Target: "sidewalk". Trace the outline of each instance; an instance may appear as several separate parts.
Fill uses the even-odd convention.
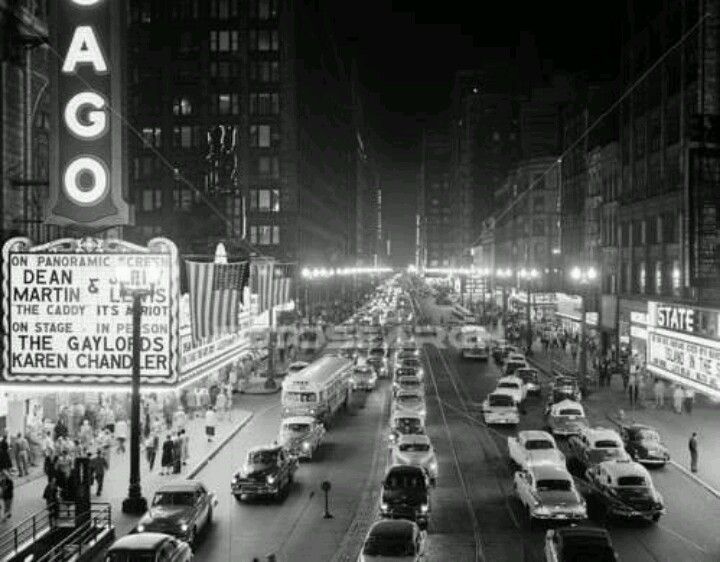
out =
[[[204,418],[189,419],[185,428],[189,438],[189,461],[180,474],[160,475],[160,466],[161,450],[157,454],[154,470],[150,472],[143,447],[141,451],[141,482],[143,494],[149,502],[157,487],[177,479],[190,477],[205,465],[209,457],[213,457],[230,439],[234,435],[247,424],[253,415],[252,411],[238,407],[241,400],[236,394],[235,403],[230,419],[218,420],[215,437],[212,442],[208,442],[205,432]],[[123,499],[127,496],[130,468],[130,455],[129,448],[126,444],[126,451],[119,454],[114,446],[109,463],[109,468],[106,472],[103,493],[96,497],[96,486],[92,486],[91,492],[93,501],[107,502],[111,504],[117,537],[126,534],[136,525],[138,517],[123,514],[121,508]],[[43,476],[16,487],[12,519],[0,523],[0,533],[8,531],[35,513],[46,507],[42,495],[48,480]],[[175,434],[177,429],[161,434],[161,448],[167,434]]]
[[[720,432],[720,407],[705,400],[697,400],[691,415],[685,413],[677,415],[672,409],[672,399],[668,390],[663,409],[655,408],[654,395],[650,386],[644,388],[644,398],[634,407],[630,404],[628,393],[623,389],[622,380],[618,377],[613,377],[609,387],[597,388],[584,400],[588,416],[593,424],[606,425],[610,422],[616,424],[623,420],[627,422],[634,421],[655,427],[659,432],[671,456],[671,464],[715,495],[720,497],[720,441],[716,437]],[[699,469],[697,474],[689,473],[689,463],[688,440],[694,431],[698,433],[700,454]],[[539,368],[547,372],[550,365],[548,356],[538,347],[530,360]],[[556,361],[561,358],[553,357]]]

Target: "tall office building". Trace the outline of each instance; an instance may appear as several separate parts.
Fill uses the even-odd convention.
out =
[[[129,57],[129,116],[136,133],[131,145],[131,197],[136,209],[136,226],[128,230],[139,242],[160,233],[175,239],[183,252],[208,254],[221,239],[231,251],[247,252],[251,247],[258,252],[301,263],[344,264],[348,257],[353,222],[346,203],[355,198],[354,177],[357,149],[350,77],[325,20],[320,2],[309,0],[130,0]]]

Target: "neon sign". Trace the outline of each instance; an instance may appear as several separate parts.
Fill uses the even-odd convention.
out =
[[[123,94],[121,77],[122,73],[123,29],[125,2],[114,0],[58,0],[51,24],[53,34],[51,41],[63,58],[55,67],[52,74],[53,132],[51,147],[51,166],[50,193],[46,221],[51,224],[80,226],[90,229],[129,224],[129,208],[122,195],[127,176],[121,117]]]

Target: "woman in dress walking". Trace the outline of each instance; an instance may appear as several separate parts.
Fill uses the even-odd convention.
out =
[[[173,442],[171,436],[168,434],[162,448],[161,467],[160,475],[170,474],[172,470],[173,464],[173,449],[174,451]]]

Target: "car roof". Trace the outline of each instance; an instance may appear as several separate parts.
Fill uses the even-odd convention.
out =
[[[586,429],[585,433],[590,441],[601,440],[612,440],[616,441],[621,442],[622,440],[618,433],[614,430],[602,427],[593,427],[595,428]]]
[[[192,480],[178,480],[178,481],[160,486],[155,492],[192,492],[197,490],[203,485],[201,482]]]
[[[395,399],[402,397],[412,397],[423,398],[422,394],[417,390],[400,390],[396,395]]]
[[[431,445],[430,439],[427,435],[411,434],[403,434],[398,438],[397,444],[424,444]]]
[[[523,381],[519,377],[511,375],[507,375],[509,376],[504,376],[499,378],[497,382],[499,383],[502,382],[511,382],[516,383],[522,385]]]
[[[162,533],[143,532],[126,535],[116,540],[109,549],[108,552],[112,552],[118,550],[153,550],[172,536]]]
[[[654,431],[659,433],[657,428],[649,425],[638,423],[633,423],[622,426],[627,430],[633,431],[648,430]]]
[[[252,447],[248,450],[248,454],[252,454],[254,453],[266,451],[271,452],[275,452],[280,450],[284,447],[278,444],[266,444]]]
[[[549,433],[545,431],[539,430],[525,430],[518,433],[518,438],[528,440],[545,440],[554,441],[553,437]]]
[[[532,371],[536,373],[540,372],[536,368],[529,366],[525,366],[527,367],[521,367],[516,371]]]
[[[420,474],[425,475],[424,469],[418,466],[414,465],[396,464],[389,467],[386,472],[386,476],[391,473],[405,473],[413,475]]]
[[[488,396],[488,397],[493,396],[501,396],[499,395],[505,396],[514,400],[515,398],[513,394],[508,389],[502,388],[497,388],[491,392]]]
[[[315,423],[316,419],[311,416],[293,416],[282,419],[282,424],[291,423],[296,423],[301,424],[299,423],[310,424]]]
[[[599,464],[609,472],[614,478],[617,478],[627,476],[641,476],[645,478],[649,481],[651,480],[648,470],[640,464],[631,460],[608,460]]]
[[[571,480],[572,478],[566,468],[555,465],[533,465],[527,469],[534,475],[535,479],[560,479]]]
[[[571,407],[580,409],[584,414],[584,409],[582,405],[578,402],[573,400],[565,399],[552,405],[552,410],[559,410],[565,408]]]
[[[374,538],[403,538],[412,539],[416,532],[416,523],[403,519],[386,519],[375,522],[370,529],[368,535]]]

